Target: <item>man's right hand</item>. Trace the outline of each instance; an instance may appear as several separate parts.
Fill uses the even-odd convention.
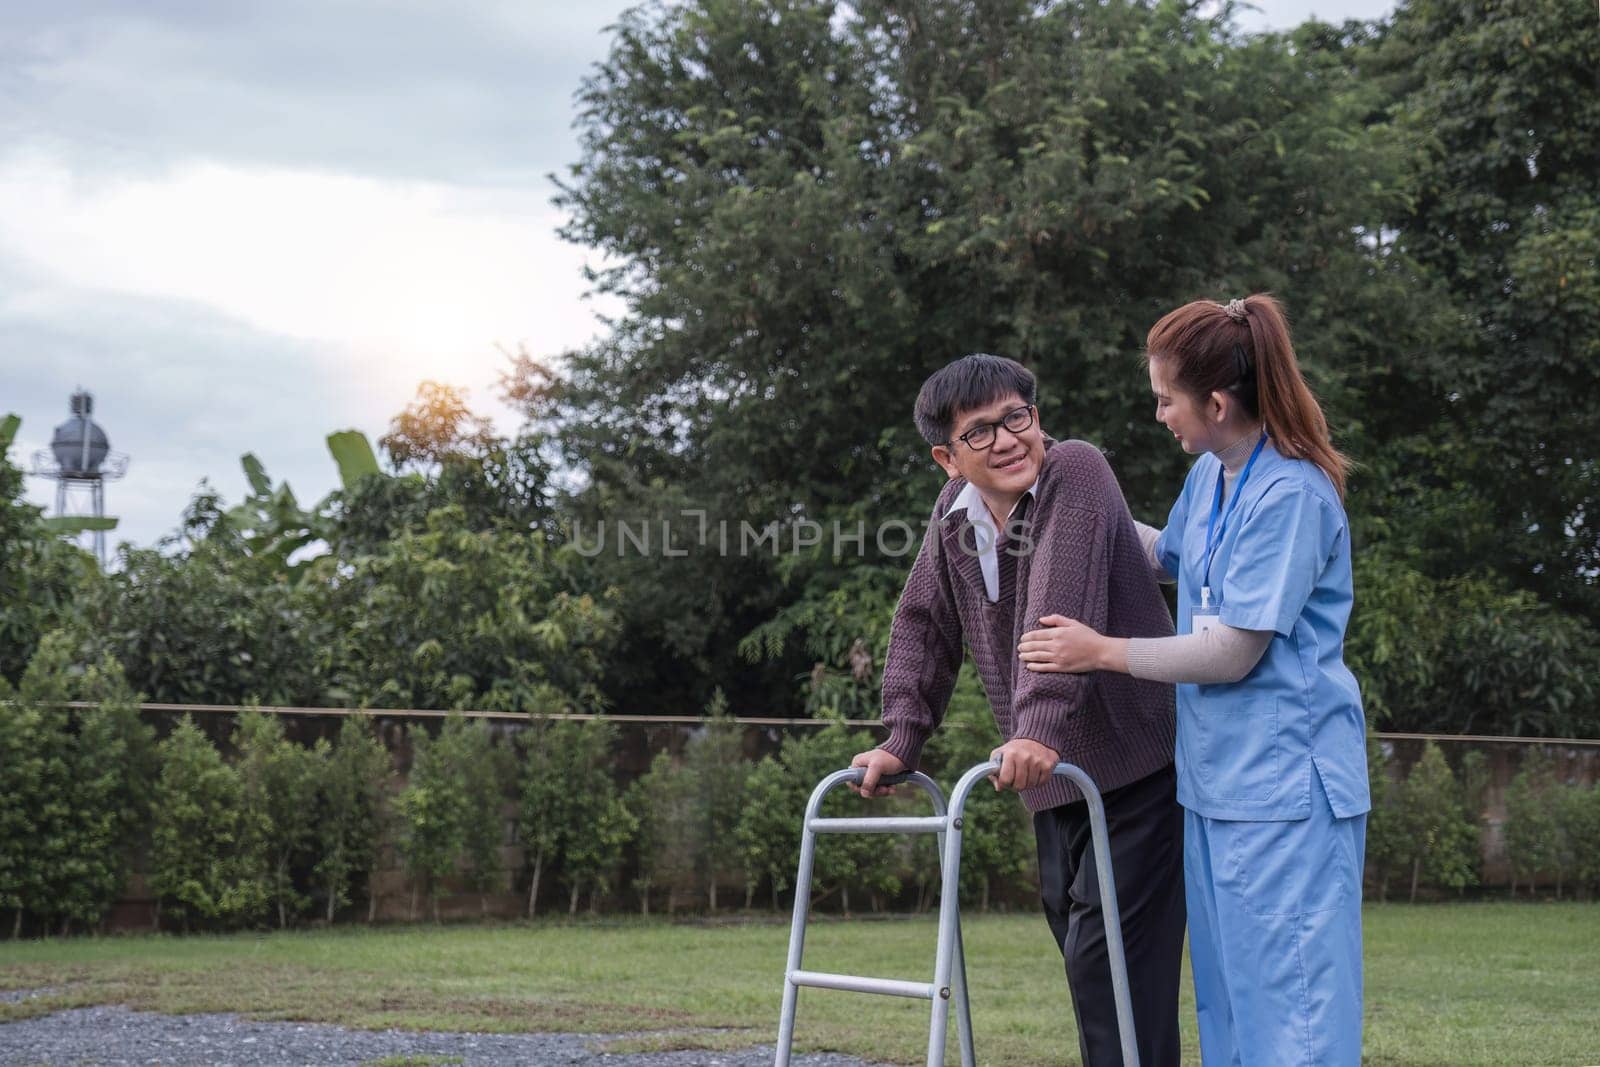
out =
[[[878,784],[882,778],[906,772],[908,769],[901,759],[882,749],[875,749],[855,755],[850,766],[866,768],[863,780],[859,785],[850,782],[848,788],[864,797],[879,797],[893,795],[896,788]]]

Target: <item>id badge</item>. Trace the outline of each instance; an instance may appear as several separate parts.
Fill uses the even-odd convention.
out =
[[[1198,634],[1206,633],[1220,622],[1219,608],[1213,601],[1210,587],[1204,587],[1201,591],[1201,597],[1199,603],[1193,606],[1191,613],[1191,628],[1193,633]]]

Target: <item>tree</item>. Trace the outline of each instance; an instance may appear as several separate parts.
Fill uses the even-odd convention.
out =
[[[187,715],[159,746],[161,769],[154,796],[150,884],[158,899],[158,923],[161,911],[178,913],[186,932],[195,918],[228,922],[253,920],[267,910],[271,890],[247,852],[241,807],[243,785],[237,772],[226,764],[210,741]]]
[[[412,912],[415,916],[418,887],[428,895],[434,920],[438,921],[439,882],[462,868],[473,886],[486,895],[500,870],[499,847],[503,838],[502,802],[506,779],[503,760],[483,719],[469,721],[461,714],[448,715],[436,738],[419,731],[413,741],[413,761],[408,783],[396,803],[402,824],[401,850],[413,880]],[[480,901],[486,909],[486,896]]]
[[[151,549],[121,548],[118,567],[83,605],[82,630],[97,649],[113,655],[124,666],[131,684],[155,702],[304,705],[317,703],[324,687],[318,671],[329,645],[326,617],[308,598],[302,585],[292,581],[274,552],[251,555],[241,548],[240,535],[226,521],[220,498],[203,487],[185,513],[183,531]]]
[[[746,797],[734,836],[741,846],[747,880],[769,877],[774,898],[787,886],[788,872],[797,870],[803,819],[810,792],[827,775],[848,766],[854,754],[872,747],[875,741],[866,731],[853,731],[837,720],[807,736],[793,731],[786,738],[776,761],[759,764],[747,781]],[[844,911],[850,911],[850,889],[864,890],[876,904],[899,893],[908,865],[907,848],[885,847],[880,835],[843,834],[819,836],[813,874],[814,904],[838,891]],[[862,815],[862,800],[838,789],[823,803],[822,816]],[[917,802],[897,797],[871,801],[871,814],[891,814],[907,810]]]
[[[236,768],[241,783],[240,814],[243,851],[258,868],[282,929],[310,903],[297,884],[297,875],[313,864],[319,812],[317,801],[318,755],[286,737],[281,717],[246,708],[238,717],[231,742],[238,753]]]
[[[1406,848],[1404,854],[1411,866],[1410,901],[1414,904],[1419,883],[1424,878],[1436,885],[1459,890],[1475,883],[1479,846],[1477,825],[1468,815],[1461,788],[1442,753],[1432,742],[1427,742],[1418,761],[1412,768],[1400,793]]]
[[[466,390],[426,380],[419,387],[415,401],[391,421],[389,433],[379,440],[397,477],[373,477],[378,465],[364,439],[351,445],[370,466],[366,475],[346,480],[343,490],[325,501],[332,526],[327,537],[337,556],[364,555],[405,529],[422,530],[429,512],[448,505],[462,508],[468,529],[553,533],[555,528],[550,499],[551,464],[544,435],[532,426],[510,438],[496,434],[490,421],[471,412],[466,403]],[[509,402],[535,406],[543,392],[542,370],[525,352],[507,353],[511,366],[502,381]]]
[[[1510,891],[1514,899],[1518,882],[1526,880],[1531,896],[1541,875],[1550,874],[1557,865],[1560,846],[1560,830],[1556,808],[1556,782],[1549,758],[1540,749],[1529,749],[1506,792],[1505,848],[1512,875]]]
[[[66,633],[54,630],[39,641],[0,725],[0,904],[14,907],[13,936],[21,933],[24,914],[31,915],[45,929],[68,933],[74,923],[91,926],[99,921],[121,891],[128,868],[128,851],[142,836],[148,809],[152,771],[152,731],[139,721],[134,698],[114,661],[83,664],[78,644]],[[64,704],[74,700],[94,703],[93,707],[71,710]],[[13,696],[5,687],[0,699]]]
[[[520,739],[525,758],[521,770],[518,834],[523,844],[530,871],[528,917],[535,916],[539,891],[546,872],[560,866],[570,887],[569,912],[575,912],[581,889],[590,888],[592,907],[620,863],[622,849],[637,830],[637,819],[626,807],[612,775],[612,756],[617,736],[614,725],[598,718],[585,721],[533,721]]]
[[[1416,352],[1432,396],[1444,401],[1439,427],[1441,475],[1479,503],[1481,520],[1456,527],[1440,525],[1436,547],[1461,569],[1494,568],[1516,583],[1595,621],[1600,615],[1593,516],[1600,511],[1595,479],[1600,422],[1593,405],[1570,402],[1600,386],[1600,266],[1595,257],[1600,189],[1600,102],[1593,90],[1593,72],[1600,63],[1600,37],[1584,0],[1560,0],[1534,5],[1503,5],[1481,0],[1414,0],[1401,6],[1374,57],[1373,73],[1392,93],[1389,127],[1412,141],[1411,194],[1387,220],[1401,249],[1442,282],[1460,323],[1448,343]]]
[[[613,614],[604,601],[564,588],[561,553],[547,552],[542,540],[523,533],[469,529],[464,509],[452,504],[429,513],[423,531],[404,530],[369,553],[346,559],[325,556],[313,565],[318,613],[331,632],[322,656],[329,664],[330,696],[371,707],[482,708],[505,710],[594,710],[601,701],[596,679],[614,632]]]
[[[95,706],[77,711],[67,767],[76,829],[72,860],[58,899],[64,921],[91,925],[100,922],[124,889],[132,857],[149,836],[150,804],[156,776],[156,753],[153,729],[139,717],[137,695],[128,687],[120,665],[108,657],[73,673],[72,695],[79,701],[93,702]]]
[[[1457,576],[1437,580],[1385,550],[1358,559],[1355,580],[1360,593],[1346,645],[1348,662],[1363,684],[1363,696],[1371,721],[1389,729],[1436,732],[1497,733],[1518,736],[1584,736],[1600,725],[1595,716],[1595,678],[1600,672],[1600,638],[1588,623],[1542,602],[1526,590],[1514,590],[1499,576]]]
[[[1367,823],[1365,850],[1366,867],[1375,882],[1380,902],[1386,901],[1391,877],[1409,855],[1409,838],[1408,815],[1405,809],[1404,782],[1395,780],[1392,761],[1383,743],[1368,737],[1368,771],[1372,806]]]
[[[737,673],[726,651],[758,631],[769,686],[794,678],[799,641],[780,643],[761,624],[820,631],[824,680],[841,678],[858,639],[872,655],[907,562],[876,543],[889,521],[920,525],[940,480],[909,420],[917,384],[950,358],[979,348],[1017,356],[1040,373],[1044,425],[1112,448],[1136,515],[1159,518],[1181,480],[1184,461],[1150,421],[1136,354],[1157,315],[1196,295],[1274,289],[1296,310],[1303,364],[1366,453],[1424,429],[1433,408],[1412,402],[1409,352],[1436,339],[1439,318],[1409,260],[1378,235],[1405,204],[1403,143],[1368,123],[1383,107],[1382,90],[1360,76],[1365,30],[1310,26],[1291,37],[1245,38],[1194,6],[1132,2],[897,6],[702,1],[632,10],[620,21],[610,54],[579,92],[582,157],[561,189],[569,239],[607,257],[595,286],[623,303],[610,335],[569,356],[556,413],[568,461],[590,477],[571,505],[579,519],[695,510],[738,524],[866,528],[863,547],[743,556],[735,568],[698,542],[688,558],[604,560],[623,590],[623,662],[607,681],[614,700],[655,694],[653,679],[690,662],[704,686]],[[874,619],[838,619],[837,592],[873,588]]]
[[[469,884],[480,892],[480,908],[487,915],[487,894],[501,883],[503,871],[501,848],[506,842],[506,795],[510,772],[506,749],[495,746],[493,735],[486,720],[476,719],[469,725],[459,718],[450,718],[439,738],[440,747],[449,746],[448,759],[456,767],[462,784],[463,820],[461,836],[464,864]]]
[[[569,913],[576,913],[579,890],[586,886],[590,892],[590,912],[597,912],[599,897],[609,890],[616,872],[621,863],[624,849],[637,833],[638,822],[614,788],[597,806],[596,816],[569,844],[566,866],[571,890]]]
[[[564,853],[567,840],[579,828],[571,815],[573,804],[565,776],[574,764],[574,753],[582,742],[577,735],[583,729],[578,723],[567,721],[533,720],[517,740],[522,753],[518,833],[530,871],[527,918],[535,918],[540,887],[547,868],[556,864]]]
[[[551,503],[549,464],[544,455],[547,445],[536,432],[528,431],[509,439],[495,437],[482,451],[455,455],[447,462],[389,477],[367,475],[332,495],[326,504],[329,526],[327,540],[333,554],[344,560],[374,553],[405,530],[424,531],[429,513],[449,505],[463,509],[466,527],[475,532],[494,530],[552,536],[558,528]]]
[[[561,842],[561,860],[569,891],[569,913],[576,913],[581,891],[589,889],[591,909],[598,907],[598,897],[609,888],[622,859],[622,851],[638,829],[637,821],[624,802],[612,772],[612,754],[616,740],[615,727],[599,718],[583,723],[566,736],[571,740],[570,761],[559,773],[567,798],[565,805],[566,829]]]
[[[717,911],[717,888],[746,871],[739,829],[749,768],[744,757],[741,732],[728,711],[728,700],[718,688],[706,708],[707,724],[686,743],[682,760],[667,752],[657,752],[648,772],[630,787],[626,803],[638,823],[638,887],[643,911],[650,910],[650,889],[667,888],[667,913],[677,911],[678,897],[699,885],[706,890],[706,910]]]
[[[716,913],[718,885],[736,877],[740,871],[739,852],[736,829],[741,809],[744,784],[750,770],[743,753],[742,729],[733,721],[725,695],[718,688],[706,710],[708,724],[686,746],[685,767],[694,790],[693,816],[701,842],[700,878],[707,891],[708,911]]]
[[[1593,841],[1593,832],[1588,825],[1591,818],[1591,790],[1567,781],[1558,780],[1550,797],[1555,823],[1555,845],[1553,850],[1556,899],[1561,899],[1568,875],[1574,875],[1581,890],[1585,880],[1585,870],[1593,868],[1595,862],[1582,851],[1586,844]]]
[[[424,381],[418,387],[415,400],[401,413],[392,419],[389,432],[379,442],[397,471],[410,467],[424,468],[453,461],[468,460],[492,447],[494,439],[489,420],[473,414],[466,402],[467,390],[432,381]]]
[[[22,422],[15,414],[0,418],[0,678],[16,683],[44,634],[70,623],[77,599],[101,577],[93,557],[50,532],[41,519],[42,509],[23,500],[24,473],[10,461],[9,451]]]
[[[357,875],[370,874],[386,818],[386,797],[392,773],[390,753],[368,724],[353,717],[344,719],[334,746],[320,739],[315,752],[319,761],[318,797],[320,817],[316,830],[319,859],[313,872],[314,881],[326,896],[326,919],[331,924],[339,907],[350,903]],[[368,885],[368,922],[375,916],[376,896]]]
[[[426,893],[434,920],[438,922],[437,883],[455,868],[455,843],[452,838],[452,800],[444,786],[434,782],[413,781],[399,794],[396,807],[401,830],[398,846],[412,884],[410,919],[416,921],[418,889]]]
[[[0,905],[13,909],[12,938],[21,936],[25,912],[40,896],[38,881],[43,868],[40,806],[47,779],[47,755],[39,741],[44,728],[43,714],[30,704],[17,703],[0,716]],[[0,700],[9,703],[16,698],[10,685],[0,676]]]
[[[699,781],[696,773],[668,751],[657,752],[645,774],[629,786],[625,799],[638,825],[636,854],[639,868],[635,886],[640,895],[641,911],[648,915],[651,892],[659,888],[667,893],[666,909],[669,916],[675,913],[681,900],[702,884],[706,842],[698,804]]]
[[[320,540],[326,539],[331,531],[326,499],[308,510],[301,507],[287,481],[274,487],[259,459],[252,452],[241,456],[241,464],[252,492],[241,503],[221,514],[217,533],[225,533],[232,546],[245,555],[266,565],[269,570],[294,581],[304,574],[307,562],[305,558],[295,559]]]
[[[1572,852],[1575,858],[1574,879],[1578,886],[1580,895],[1592,899],[1595,887],[1600,884],[1600,782],[1586,789],[1574,787],[1569,796],[1569,807],[1566,813]]]
[[[779,895],[789,887],[798,861],[798,832],[795,824],[800,817],[791,807],[795,790],[782,763],[767,755],[754,765],[746,778],[740,816],[735,828],[746,884],[746,908],[750,906],[761,883],[765,881],[771,889],[770,906],[775,912],[779,907]]]

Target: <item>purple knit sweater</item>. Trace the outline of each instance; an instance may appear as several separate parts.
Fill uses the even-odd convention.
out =
[[[1174,628],[1117,481],[1099,450],[1082,441],[1048,442],[1035,497],[1026,504],[1027,536],[998,542],[999,600],[989,601],[965,510],[944,517],[966,480],[954,478],[940,492],[931,525],[908,578],[894,617],[883,679],[883,720],[891,735],[881,746],[915,769],[925,741],[943,717],[966,648],[970,650],[1003,738],[1037,740],[1087,772],[1103,792],[1148,776],[1172,761],[1175,736],[1174,687],[1110,672],[1074,674],[1028,672],[1017,656],[1021,636],[1047,614],[1067,615],[1112,637],[1170,637]],[[1030,812],[1082,799],[1079,789],[1058,777],[1021,795]]]

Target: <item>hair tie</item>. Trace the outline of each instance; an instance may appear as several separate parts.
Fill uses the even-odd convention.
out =
[[[1247,320],[1247,309],[1243,300],[1237,299],[1232,299],[1226,305],[1222,305],[1223,309],[1230,319],[1239,324],[1245,324]]]

